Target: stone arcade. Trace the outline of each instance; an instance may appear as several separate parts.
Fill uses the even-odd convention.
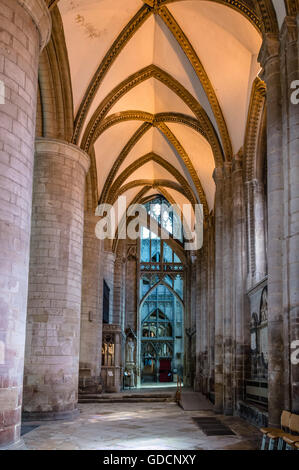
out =
[[[298,88],[298,0],[113,0],[0,0],[0,449],[23,448],[21,422],[74,419],[87,407],[78,410],[78,397],[120,392],[124,387],[133,391],[145,386],[170,385],[183,378],[184,386],[208,397],[216,414],[241,417],[246,423],[278,425],[283,408],[299,414],[299,370],[297,349],[299,338],[299,264],[298,253],[299,201]],[[98,204],[111,204],[115,210],[120,196],[126,196],[127,206],[139,203],[146,209],[146,223],[140,228],[141,238],[120,238],[121,224],[128,225],[132,216],[120,213],[111,239],[100,240],[96,235]],[[167,212],[170,204],[181,208],[188,203],[193,212],[187,230],[193,231],[196,204],[203,205],[203,247],[192,251],[184,249],[185,236],[179,211]],[[165,241],[161,234],[166,231],[171,236]],[[158,229],[150,230],[153,219]],[[172,236],[178,229],[180,238]]]

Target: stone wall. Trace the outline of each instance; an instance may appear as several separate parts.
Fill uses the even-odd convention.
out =
[[[3,353],[0,358],[0,447],[19,441],[21,412],[27,300],[29,255],[33,171],[37,92],[38,61],[40,51],[48,40],[51,30],[51,20],[45,4],[42,0],[30,1],[0,0],[0,80],[5,84],[5,103],[0,105],[0,290],[0,348]]]
[[[95,228],[98,218],[92,214],[86,212],[84,219],[83,260],[82,285],[81,327],[80,336],[80,357],[79,386],[80,392],[96,392],[100,390],[102,336],[103,306],[103,242],[96,237],[95,232]]]
[[[73,412],[77,408],[78,385],[82,273],[82,260],[84,217],[84,190],[86,173],[89,167],[89,156],[76,146],[51,139],[37,139],[35,160],[29,284],[24,380],[24,409],[25,417],[40,419],[66,415]]]

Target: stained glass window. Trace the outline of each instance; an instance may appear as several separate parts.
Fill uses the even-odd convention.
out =
[[[158,235],[148,228],[143,227],[141,232],[140,255],[140,325],[141,339],[142,375],[150,380],[159,375],[160,359],[167,358],[172,369],[183,371],[183,335],[184,312],[183,308],[184,294],[184,283],[183,264],[166,239],[161,240]],[[169,205],[163,197],[158,197],[144,205],[148,213],[157,221],[160,226],[172,235],[181,230],[181,221],[177,214],[169,211]],[[178,237],[182,242],[182,236]]]

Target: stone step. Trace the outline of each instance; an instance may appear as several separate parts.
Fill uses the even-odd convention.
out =
[[[142,398],[172,398],[175,396],[175,392],[171,393],[162,393],[157,392],[158,393],[106,393],[100,394],[84,393],[79,393],[79,397],[84,399],[85,398],[97,398],[105,400],[113,399],[117,398],[126,399],[137,398],[135,397]]]
[[[79,403],[132,403],[155,402],[168,402],[175,401],[175,397],[174,396],[164,397],[145,397],[135,396],[129,397],[101,398],[97,396],[98,397],[79,397]]]

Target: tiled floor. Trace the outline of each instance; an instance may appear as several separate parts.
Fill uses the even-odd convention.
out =
[[[23,436],[27,449],[38,450],[87,450],[91,449],[98,450],[138,450],[195,450],[224,449],[249,450],[258,448],[259,432],[254,428],[239,418],[219,416],[237,435],[231,436],[207,437],[196,425],[192,420],[192,416],[216,416],[210,411],[201,412],[189,411],[184,411],[174,403],[109,403],[105,404],[79,404],[80,416],[73,421],[44,423],[37,428]]]

